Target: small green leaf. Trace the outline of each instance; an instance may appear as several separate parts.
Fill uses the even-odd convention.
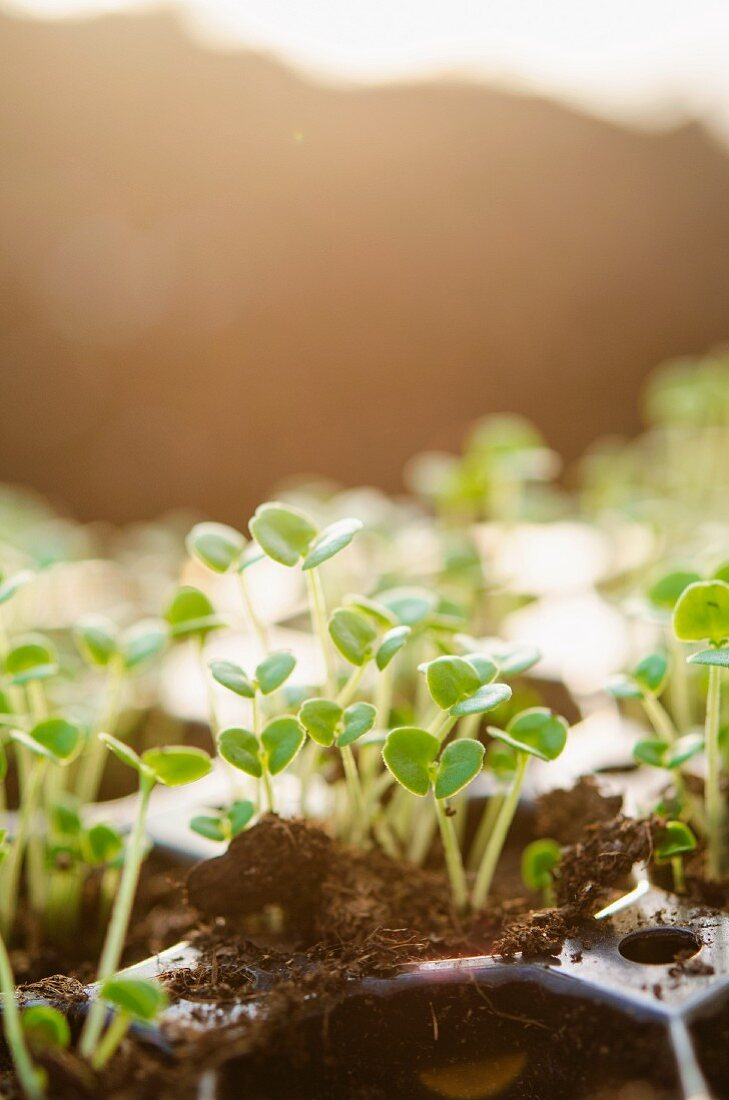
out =
[[[670,664],[667,655],[660,652],[656,652],[645,657],[635,668],[632,675],[633,679],[643,693],[654,696],[660,696],[665,686],[669,671]]]
[[[251,820],[255,813],[255,807],[254,803],[248,800],[238,800],[233,803],[227,812],[226,815],[230,828],[231,836],[234,837],[244,830]]]
[[[151,770],[158,782],[166,786],[179,786],[193,782],[207,775],[211,769],[211,761],[208,753],[201,749],[189,746],[178,746],[172,745],[147,750],[141,755],[142,763]]]
[[[673,611],[677,601],[687,587],[701,579],[699,574],[693,571],[685,570],[675,570],[659,578],[649,589],[648,598],[654,606],[666,611]]]
[[[4,781],[8,772],[8,759],[4,744],[0,741],[0,782]]]
[[[209,663],[209,667],[214,680],[221,685],[239,696],[251,699],[255,697],[255,690],[243,669],[233,662],[222,660],[214,660]]]
[[[657,768],[662,768],[666,766],[665,760],[667,751],[669,747],[669,743],[665,740],[654,738],[650,738],[639,741],[633,746],[633,756],[636,761]]]
[[[436,595],[431,591],[414,587],[401,587],[387,590],[377,594],[377,598],[395,617],[400,624],[415,627],[424,621],[436,608],[438,600]]]
[[[673,617],[673,626],[677,639],[684,641],[700,641],[707,640],[718,646],[729,637],[729,584],[722,581],[700,581],[690,585],[683,591],[675,606]]]
[[[627,699],[640,698],[644,695],[641,687],[630,677],[625,675],[621,675],[612,679],[606,686],[606,691],[612,696],[617,699]]]
[[[120,635],[118,646],[124,667],[128,672],[140,670],[163,653],[169,641],[170,632],[167,626],[163,621],[155,619],[145,619],[131,626]]]
[[[35,573],[30,570],[23,570],[9,577],[5,578],[0,581],[0,605],[7,602],[23,587],[35,578]]]
[[[499,674],[499,669],[496,663],[489,657],[480,653],[468,653],[463,656],[473,668],[474,667],[479,677],[480,685],[484,686],[493,682]]]
[[[411,632],[411,627],[402,625],[389,629],[384,635],[376,652],[375,660],[378,668],[381,672],[387,667],[394,657],[405,645]]]
[[[98,823],[87,830],[83,839],[84,855],[85,861],[94,866],[100,866],[113,863],[123,851],[123,841],[119,832],[107,824]]]
[[[397,625],[397,618],[388,608],[378,601],[361,595],[349,595],[344,598],[345,606],[354,608],[363,612],[373,618],[378,625],[387,628]]]
[[[317,567],[337,554],[351,543],[356,533],[362,529],[363,525],[358,519],[343,519],[333,523],[322,530],[314,540],[303,562],[302,568],[306,571]]]
[[[223,524],[212,522],[204,522],[193,526],[186,539],[186,547],[191,556],[216,573],[224,573],[236,566],[247,542],[242,534],[233,528]]]
[[[366,702],[358,702],[347,707],[342,718],[342,730],[335,742],[340,749],[353,743],[373,728],[376,720],[376,709],[373,705]]]
[[[264,775],[259,755],[259,745],[256,736],[252,733],[241,728],[231,727],[221,732],[218,737],[218,746],[220,754],[229,764],[251,776],[259,779]]]
[[[276,775],[283,771],[295,757],[303,744],[305,737],[303,730],[294,717],[280,717],[267,724],[260,739],[267,754],[267,770],[272,775]]]
[[[37,1056],[50,1051],[67,1049],[71,1041],[71,1031],[67,1020],[61,1011],[48,1005],[37,1004],[29,1007],[23,1011],[21,1021],[24,1034],[32,1053]]]
[[[373,644],[377,637],[377,631],[366,615],[353,609],[339,608],[334,612],[329,621],[329,633],[336,647],[345,659],[354,665],[361,666],[371,659],[373,652]]]
[[[450,714],[455,717],[463,717],[468,715],[485,713],[494,709],[511,698],[512,690],[507,684],[495,683],[485,685],[468,698],[462,701],[451,708]]]
[[[468,739],[462,739],[451,742],[444,750],[439,761],[434,793],[437,799],[450,798],[471,783],[481,773],[485,749],[479,741]]]
[[[58,718],[49,718],[35,725],[27,735],[23,735],[23,742],[37,754],[42,755],[56,763],[61,764],[70,762],[81,747],[83,737],[80,728],[64,719]],[[14,736],[19,735],[17,730]]]
[[[687,658],[688,663],[726,668],[729,668],[729,646],[725,646],[721,648],[713,648],[706,649],[691,655]]]
[[[117,977],[104,981],[99,992],[101,999],[112,1005],[120,1012],[142,1022],[153,1022],[167,1006],[169,1001],[166,991],[156,982],[149,980]]]
[[[667,862],[674,858],[688,853],[696,849],[697,841],[691,829],[683,821],[669,821],[655,843],[654,848],[654,855],[657,862]]]
[[[481,685],[479,673],[466,659],[456,656],[441,656],[419,668],[425,671],[428,687],[432,698],[441,709],[446,710],[475,693]]]
[[[396,780],[406,789],[412,793],[421,797],[427,795],[431,786],[431,766],[437,757],[440,746],[438,739],[423,729],[412,727],[399,727],[389,733],[382,751],[384,762]]]
[[[288,679],[296,665],[296,659],[293,654],[287,651],[281,651],[270,655],[257,666],[255,675],[261,692],[265,695],[270,694],[276,690]]]
[[[679,738],[670,746],[665,758],[665,766],[670,769],[675,769],[680,767],[690,759],[702,752],[704,748],[704,737],[699,733],[689,733]]]
[[[343,713],[342,709],[336,702],[325,699],[308,699],[300,708],[298,716],[299,721],[312,739],[318,744],[327,748],[333,744],[339,722]]]
[[[208,597],[200,590],[191,586],[182,586],[176,591],[165,612],[164,617],[170,628],[171,635],[178,640],[196,636],[201,637],[223,625],[223,621],[216,613]]]
[[[13,646],[7,654],[5,661],[5,672],[10,683],[16,686],[20,686],[33,681],[45,680],[58,674],[57,654],[51,644],[44,639],[34,637]]]
[[[59,834],[66,837],[77,837],[81,832],[83,827],[79,809],[79,801],[70,794],[61,792],[50,808],[51,831],[55,834]]]
[[[544,838],[535,841],[526,846],[522,854],[521,863],[521,877],[526,887],[533,891],[543,891],[549,889],[552,883],[552,872],[561,859],[561,847],[554,839]]]
[[[273,502],[260,505],[249,525],[251,534],[264,552],[276,562],[289,567],[296,565],[300,559],[306,555],[317,532],[313,522],[306,514],[291,506]]]
[[[114,623],[102,615],[90,615],[81,620],[74,631],[74,635],[77,646],[81,654],[88,664],[99,667],[106,667],[117,651],[117,642],[118,632]]]
[[[502,676],[507,678],[521,675],[537,664],[542,658],[542,652],[535,646],[524,643],[515,643],[511,645],[499,645],[492,654]]]
[[[561,717],[553,714],[548,708],[534,707],[523,711],[510,720],[506,732],[489,726],[489,734],[518,750],[546,761],[554,760],[561,754],[566,743],[568,728],[566,721]]]
[[[190,829],[197,834],[212,841],[218,842],[222,842],[228,839],[228,832],[220,817],[204,815],[196,815],[190,821]]]
[[[139,755],[129,746],[111,735],[105,733],[101,733],[97,736],[113,754],[123,763],[141,773],[143,769],[142,761]]]

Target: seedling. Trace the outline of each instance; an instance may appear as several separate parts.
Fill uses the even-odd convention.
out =
[[[565,746],[568,732],[568,725],[563,718],[554,714],[548,708],[536,707],[523,711],[510,720],[505,731],[489,726],[489,734],[515,751],[516,759],[514,774],[510,787],[501,807],[477,874],[472,896],[472,907],[477,910],[483,907],[487,900],[496,868],[507,834],[515,813],[529,760],[533,757],[549,762],[559,757]]]
[[[298,714],[299,723],[306,730],[313,742],[324,747],[336,746],[340,751],[352,808],[352,831],[354,840],[367,828],[367,814],[360,780],[351,746],[374,727],[377,715],[375,707],[367,702],[358,702],[344,708],[336,701],[324,699],[309,699],[304,702]]]
[[[273,720],[266,725],[259,738],[254,732],[238,727],[225,728],[218,736],[218,748],[221,756],[234,767],[257,780],[262,780],[269,811],[274,813],[275,805],[272,778],[285,770],[295,758],[304,743],[305,735],[297,720],[290,716],[283,716]]]
[[[723,836],[725,811],[721,790],[721,752],[719,739],[721,715],[721,679],[724,670],[729,667],[729,584],[722,580],[698,581],[685,588],[674,607],[673,626],[676,637],[683,642],[709,642],[709,647],[691,655],[688,659],[689,663],[708,666],[709,672],[705,727],[705,746],[707,766],[705,782],[705,802],[707,837],[708,877],[714,879],[722,875],[725,864],[724,840]]]
[[[63,1013],[49,1005],[32,1005],[24,1010],[21,1017],[21,1024],[26,1041],[31,1052],[35,1056],[41,1056],[48,1052],[65,1050],[70,1046],[71,1038],[71,1032],[67,1019]]]
[[[661,835],[655,843],[653,855],[656,863],[671,863],[675,892],[682,895],[685,891],[685,879],[683,865],[683,856],[695,850],[697,846],[696,838],[688,825],[681,821],[668,821]]]
[[[197,815],[190,820],[190,828],[199,835],[209,840],[227,843],[245,829],[255,814],[255,804],[248,800],[237,800],[227,809],[203,815]]]
[[[232,527],[218,523],[207,522],[195,525],[187,536],[186,545],[189,553],[211,571],[220,574],[235,572],[238,578],[242,599],[253,631],[264,654],[268,649],[268,639],[265,625],[255,608],[248,585],[246,575],[249,566],[262,557],[242,534]]]
[[[147,1025],[153,1023],[168,1005],[169,1000],[165,990],[155,981],[118,977],[103,982],[99,992],[99,1003],[110,1005],[116,1013],[90,1059],[92,1067],[97,1071],[102,1070],[116,1051],[132,1023],[136,1022]]]
[[[617,678],[608,685],[608,691],[617,699],[639,699],[655,731],[656,736],[668,742],[676,740],[678,734],[669,715],[659,700],[667,684],[670,668],[670,662],[667,655],[658,651],[642,659],[629,674]]]
[[[100,734],[104,743],[115,756],[137,773],[139,780],[139,801],[137,813],[127,848],[123,871],[114,903],[98,967],[98,979],[105,982],[117,970],[126,934],[144,852],[144,837],[146,817],[152,791],[158,783],[168,786],[181,786],[197,780],[208,774],[211,768],[210,756],[201,749],[183,746],[169,746],[148,750],[140,756],[130,747],[109,734]],[[91,1007],[81,1036],[80,1051],[88,1059],[96,1047],[103,1024],[103,1005],[97,1001]]]
[[[419,797],[424,797],[431,793],[443,844],[454,907],[457,912],[463,912],[468,906],[468,888],[458,841],[446,804],[447,800],[468,786],[481,772],[485,748],[480,742],[469,740],[454,741],[442,750],[440,740],[428,731],[415,727],[400,727],[390,732],[383,747],[383,758],[388,769],[405,790]]]
[[[527,845],[522,854],[521,863],[521,877],[526,887],[535,892],[541,892],[546,908],[555,906],[554,873],[561,858],[561,847],[555,840],[548,838],[536,840]]]

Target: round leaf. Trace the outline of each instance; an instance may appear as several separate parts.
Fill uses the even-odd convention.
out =
[[[160,748],[150,749],[142,753],[142,762],[154,775],[157,781],[167,786],[179,786],[193,782],[207,775],[211,769],[211,761],[208,753],[199,748],[184,746],[164,746]]]
[[[255,807],[254,803],[248,800],[238,800],[233,803],[227,812],[226,815],[230,828],[231,835],[234,837],[244,830],[252,818],[255,812]]]
[[[659,578],[649,589],[648,596],[651,603],[656,607],[666,611],[672,611],[684,590],[690,585],[700,580],[700,575],[694,571],[684,570],[675,570]]]
[[[326,527],[314,540],[303,562],[302,568],[306,571],[317,567],[337,554],[343,549],[349,545],[357,532],[362,529],[363,524],[358,519],[342,519]]]
[[[241,697],[250,698],[255,698],[255,689],[242,668],[233,662],[222,660],[214,660],[209,663],[210,671],[215,681]]]
[[[202,636],[223,625],[223,621],[216,613],[208,597],[200,590],[191,586],[182,586],[177,590],[168,606],[164,616],[170,628],[173,638],[181,639],[197,636]]]
[[[216,573],[224,573],[236,565],[247,543],[242,534],[233,528],[223,524],[211,522],[205,522],[193,526],[186,539],[186,547],[191,556]]]
[[[669,671],[669,660],[666,654],[658,652],[649,655],[642,660],[633,671],[632,678],[644,694],[659,696],[664,689]]]
[[[451,742],[444,750],[439,762],[434,791],[436,799],[445,799],[453,796],[473,781],[481,773],[485,749],[479,741],[468,739],[462,739]]]
[[[697,846],[697,841],[691,829],[683,821],[669,821],[655,843],[654,854],[658,862],[666,862],[672,859],[695,850]]]
[[[276,775],[283,771],[295,757],[303,744],[305,735],[296,719],[292,717],[281,717],[270,722],[265,728],[260,739],[267,754],[267,769],[271,775]]]
[[[296,565],[298,561],[308,553],[311,544],[317,533],[316,527],[307,515],[294,507],[274,502],[260,505],[249,525],[251,534],[263,551],[276,562],[289,567]]]
[[[489,726],[489,734],[519,751],[527,753],[546,761],[556,759],[562,752],[566,743],[568,726],[564,719],[555,715],[547,708],[535,707],[521,712],[510,721],[505,732]]]
[[[157,983],[149,980],[118,977],[106,980],[101,987],[99,996],[106,1002],[114,1006],[117,1010],[139,1021],[152,1022],[165,1009],[168,1003],[167,992]]]
[[[296,659],[293,654],[287,651],[281,651],[270,655],[257,666],[255,675],[261,692],[265,695],[270,694],[276,690],[288,679],[296,665]]]
[[[636,761],[654,767],[661,768],[666,766],[666,755],[669,745],[666,741],[655,738],[651,738],[638,741],[633,748],[633,756]]]
[[[539,662],[542,656],[541,651],[535,646],[524,643],[514,643],[513,645],[499,646],[492,654],[493,658],[497,664],[501,675],[507,678],[520,675],[527,671]]]
[[[431,784],[431,774],[430,767],[436,759],[440,746],[438,739],[423,729],[412,727],[399,727],[389,733],[382,751],[384,762],[394,777],[405,789],[418,796],[424,796],[428,794]]]
[[[333,744],[339,722],[343,713],[342,708],[334,701],[323,699],[308,699],[300,708],[298,716],[299,721],[309,735],[318,744],[328,748]]]
[[[81,746],[83,738],[80,728],[64,719],[58,718],[49,718],[35,725],[28,734],[28,741],[33,742],[36,747],[36,751],[57,763],[67,763],[74,757]]]
[[[99,823],[89,828],[84,837],[84,856],[87,862],[94,866],[99,866],[113,863],[119,856],[123,849],[123,843],[121,835],[110,826],[103,823]]]
[[[217,842],[224,842],[228,837],[228,831],[224,822],[217,816],[197,815],[190,820],[190,829],[197,834],[207,839]]]
[[[500,683],[484,685],[470,697],[451,707],[450,714],[455,717],[462,717],[474,714],[485,713],[494,709],[511,698],[512,690],[508,685]]]
[[[699,641],[708,640],[718,646],[729,637],[729,584],[718,580],[712,581],[700,581],[690,585],[683,591],[676,604],[673,616],[673,626],[677,639],[684,641]]]
[[[481,685],[479,673],[466,659],[456,656],[443,656],[429,662],[425,667],[427,683],[432,698],[441,709],[447,710],[462,700],[474,694]]]
[[[376,623],[381,626],[387,628],[395,626],[397,622],[395,615],[386,607],[381,603],[376,600],[359,595],[349,595],[344,598],[344,602],[346,606],[358,609],[373,618]]]
[[[141,773],[143,767],[141,759],[137,753],[129,746],[111,735],[105,733],[101,733],[97,736],[113,754],[123,763]]]
[[[557,842],[548,838],[543,838],[535,841],[526,846],[522,854],[521,863],[521,876],[524,883],[527,888],[534,891],[542,891],[551,887],[552,877],[552,872],[559,862],[561,857],[561,848]]]
[[[37,1055],[49,1051],[69,1048],[71,1035],[69,1024],[63,1013],[49,1005],[32,1005],[23,1011],[21,1019],[23,1032],[33,1054]]]
[[[342,731],[336,739],[337,747],[342,748],[353,743],[373,728],[376,720],[376,709],[373,705],[366,702],[359,702],[351,705],[344,711],[342,722]]]
[[[88,664],[99,667],[106,667],[117,651],[117,642],[118,632],[115,624],[104,616],[93,615],[84,618],[78,625],[74,633],[77,646],[81,654]]]
[[[339,608],[334,612],[329,621],[329,633],[339,652],[353,665],[362,666],[372,657],[374,643],[377,637],[377,631],[367,616],[353,609]]]
[[[34,681],[47,679],[57,674],[58,670],[57,656],[53,647],[44,639],[32,638],[13,646],[7,654],[5,661],[5,672],[11,684],[18,686]]]
[[[241,728],[231,727],[221,732],[218,737],[218,746],[220,754],[229,764],[251,776],[260,779],[263,773],[261,762],[259,756],[259,745],[256,736],[252,733]]]
[[[169,640],[169,630],[166,624],[160,620],[154,619],[145,619],[133,625],[123,632],[119,639],[119,651],[121,655],[124,667],[128,671],[140,670],[164,652]]]
[[[407,626],[396,626],[386,632],[376,652],[375,658],[378,669],[382,671],[387,667],[394,657],[405,645],[411,632],[411,628]]]
[[[690,759],[702,752],[704,748],[704,737],[699,733],[690,733],[679,738],[670,746],[665,758],[665,766],[672,770],[678,768]]]

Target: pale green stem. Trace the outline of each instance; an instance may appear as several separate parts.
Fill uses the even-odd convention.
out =
[[[119,1012],[114,1017],[103,1036],[91,1058],[91,1066],[97,1072],[102,1070],[117,1049],[127,1032],[131,1023],[131,1018],[127,1013]]]
[[[314,740],[308,740],[299,756],[298,772],[300,787],[300,814],[305,817],[307,813],[309,792],[312,779],[318,767],[321,748]]]
[[[275,804],[273,788],[270,774],[266,766],[264,764],[262,771],[262,777],[266,798],[268,811],[271,813],[275,813]]]
[[[428,732],[435,736],[442,742],[458,720],[457,718],[452,716],[447,712],[439,712],[428,727]]]
[[[33,1065],[26,1044],[16,998],[15,984],[9,957],[3,938],[0,935],[0,992],[2,992],[2,1006],[3,1026],[6,1042],[12,1058],[23,1093],[31,1100],[40,1100],[45,1094],[42,1075]]]
[[[642,697],[641,701],[648,717],[658,737],[666,741],[670,744],[676,740],[678,735],[675,727],[669,715],[661,703],[655,696],[649,694]]]
[[[242,570],[238,573],[239,585],[242,598],[249,621],[258,641],[259,647],[264,655],[268,653],[269,647],[268,637],[266,627],[263,621],[258,614],[252,599],[247,579],[245,570]]]
[[[485,851],[484,856],[478,871],[472,895],[472,906],[475,911],[483,908],[487,900],[498,861],[500,857],[507,834],[517,808],[526,768],[529,758],[526,753],[520,752],[517,756],[516,768],[512,782],[501,806]]]
[[[671,864],[673,876],[674,890],[676,894],[685,894],[685,879],[683,863],[683,857],[679,855],[671,859]]]
[[[356,666],[337,696],[336,701],[340,707],[345,708],[350,704],[366,670],[366,665]]]
[[[115,733],[119,713],[124,672],[123,663],[115,658],[110,664],[108,674],[105,705],[96,728],[92,734],[87,750],[80,762],[76,785],[76,793],[83,806],[96,800],[100,787],[107,755],[106,749],[103,742],[99,740],[98,733],[103,732],[111,734]]]
[[[9,936],[12,930],[16,910],[21,868],[26,847],[33,828],[37,805],[47,761],[42,758],[36,758],[32,763],[19,811],[17,832],[12,841],[0,875],[2,886],[0,893],[0,933],[4,936]],[[38,870],[34,868],[29,874],[29,888],[32,900],[38,897],[39,884],[34,880]],[[39,886],[42,892],[42,880]]]
[[[220,729],[220,725],[217,708],[214,684],[205,659],[205,637],[201,634],[197,639],[199,662],[205,688],[207,700],[209,720],[211,731],[213,738]]]
[[[467,869],[474,871],[480,866],[489,838],[491,834],[504,797],[502,793],[495,793],[490,796],[483,812],[472,844],[467,859]]]
[[[325,669],[326,689],[328,697],[333,697],[336,690],[336,672],[333,653],[328,634],[326,604],[320,578],[316,569],[311,569],[304,572],[309,600],[310,612],[313,630],[319,641]]]
[[[427,806],[419,804],[415,807],[410,844],[408,851],[408,860],[417,866],[421,866],[427,857],[432,845],[436,827],[436,819]],[[453,824],[452,818],[448,821]]]
[[[392,704],[394,689],[394,669],[392,660],[377,678],[374,701],[377,714],[378,727],[387,730],[389,726],[389,720]]]
[[[461,913],[467,908],[468,902],[467,884],[460,851],[452,820],[448,815],[443,801],[434,797],[434,804],[444,850],[447,870],[450,883],[453,905],[456,912]]]
[[[141,774],[139,804],[136,818],[127,848],[125,861],[118,892],[116,896],[100,959],[97,978],[101,983],[111,976],[118,968],[123,949],[144,853],[145,823],[149,800],[155,781],[147,776]],[[88,1059],[96,1047],[103,1026],[105,1010],[102,1002],[97,998],[92,1004],[82,1032],[79,1049],[82,1055]]]
[[[669,647],[671,652],[672,670],[670,681],[670,697],[676,725],[681,732],[685,733],[690,730],[692,722],[688,671],[681,645],[675,637],[671,628],[668,629]]]
[[[721,691],[721,668],[712,664],[709,668],[709,676],[705,730],[706,773],[705,788],[705,803],[708,835],[707,839],[708,875],[709,879],[716,879],[721,876],[723,868],[723,841],[724,809],[721,791],[721,758],[719,742]]]
[[[349,820],[349,829],[352,839],[358,839],[362,834],[365,813],[362,790],[356,762],[351,746],[347,745],[340,749],[348,792],[349,812],[347,816]]]

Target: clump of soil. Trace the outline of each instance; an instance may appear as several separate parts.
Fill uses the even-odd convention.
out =
[[[607,796],[602,793],[594,776],[582,776],[572,789],[559,789],[545,793],[537,801],[535,825],[536,836],[551,837],[564,845],[578,844],[586,827],[601,822],[608,822],[616,818],[622,808],[622,795]]]

